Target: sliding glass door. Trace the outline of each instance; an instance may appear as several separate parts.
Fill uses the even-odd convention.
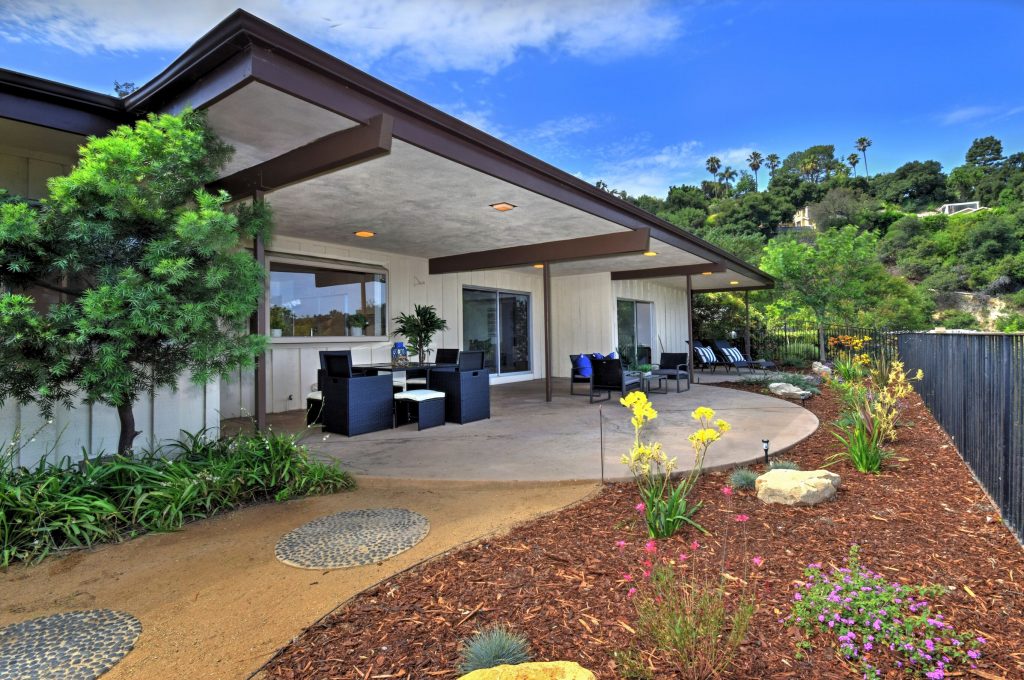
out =
[[[625,363],[630,366],[651,363],[654,332],[653,303],[639,301],[618,299],[617,306],[618,351]]]
[[[530,333],[530,296],[524,293],[468,288],[463,288],[463,350],[485,351],[485,366],[498,375],[529,372],[531,368]]]

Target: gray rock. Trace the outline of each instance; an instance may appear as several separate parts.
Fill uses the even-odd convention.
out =
[[[810,391],[803,390],[789,383],[781,382],[769,383],[768,389],[774,394],[781,397],[801,400],[809,398],[811,395]]]

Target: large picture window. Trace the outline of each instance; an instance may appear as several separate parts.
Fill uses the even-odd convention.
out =
[[[386,320],[387,286],[386,273],[348,270],[313,263],[302,264],[272,260],[270,264],[269,324],[271,337],[312,337],[385,336],[387,332]]]

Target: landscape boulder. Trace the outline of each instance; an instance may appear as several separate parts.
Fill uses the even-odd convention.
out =
[[[773,469],[758,477],[755,482],[757,497],[765,503],[777,503],[791,505],[814,505],[834,497],[841,483],[840,475],[824,470],[801,471],[799,470]]]
[[[812,395],[809,391],[803,390],[789,383],[781,382],[769,383],[768,389],[774,394],[785,398],[798,399],[803,400],[808,398]]]
[[[811,370],[814,374],[824,378],[832,376],[832,369],[818,361],[814,361],[811,366]]]
[[[512,665],[502,665],[490,668],[476,670],[462,676],[462,680],[595,680],[595,675],[575,662],[561,661],[552,662],[535,662]]]

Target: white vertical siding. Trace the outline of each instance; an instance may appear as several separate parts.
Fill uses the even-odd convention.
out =
[[[616,347],[615,308],[610,273],[552,277],[552,336],[553,376],[566,378],[570,373],[569,355],[574,354],[598,352],[605,353],[611,352]]]
[[[629,299],[653,303],[654,319],[654,331],[652,353],[652,359],[656,364],[662,351],[670,352],[687,352],[687,327],[686,292],[685,287],[676,287],[660,284],[650,279],[639,279],[612,282],[612,294],[615,299]],[[617,324],[613,324],[613,329],[616,335],[617,344]]]

